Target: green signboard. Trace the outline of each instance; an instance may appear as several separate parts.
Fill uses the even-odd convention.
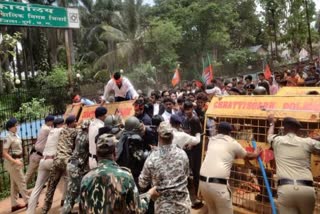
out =
[[[12,2],[0,1],[0,25],[6,25],[27,26],[42,27],[65,28],[80,28],[79,13],[78,9],[74,8],[65,8],[34,4],[28,4],[16,2]]]

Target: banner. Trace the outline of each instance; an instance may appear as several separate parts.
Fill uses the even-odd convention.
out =
[[[123,120],[125,120],[131,116],[135,115],[134,114],[134,110],[133,106],[134,100],[130,100],[132,101],[117,102],[103,105],[108,109],[107,115],[111,115],[120,114]],[[95,118],[95,109],[101,105],[96,104],[98,105],[87,106],[83,106],[82,109],[80,116],[78,120],[80,123],[82,120]]]
[[[320,87],[283,87],[281,88],[280,88],[276,95],[277,96],[296,96],[307,95],[308,92],[315,91],[319,93],[320,95]],[[315,96],[314,94],[313,96]]]
[[[63,117],[65,120],[68,116],[73,115],[77,117],[77,119],[82,108],[82,104],[80,103],[77,103],[68,105],[67,106],[64,116],[63,114]]]
[[[316,96],[283,97],[281,96],[227,96],[225,97],[213,97],[207,111],[206,115],[213,117],[250,118],[259,119],[264,118],[266,119],[269,114],[274,114],[276,118],[293,117],[300,121],[311,122],[318,122],[320,119],[319,111],[320,113],[320,99]]]

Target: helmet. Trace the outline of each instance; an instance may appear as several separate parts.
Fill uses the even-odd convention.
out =
[[[81,129],[88,129],[91,123],[91,121],[89,120],[84,120],[81,124]]]
[[[116,115],[108,115],[105,120],[104,123],[105,126],[109,126],[113,127],[121,125],[122,122],[120,116]]]
[[[256,87],[253,91],[253,94],[256,95],[267,95],[267,92],[265,88],[261,86]]]
[[[141,124],[138,118],[134,117],[129,117],[125,122],[125,127],[124,127],[126,131],[136,131],[140,129]]]

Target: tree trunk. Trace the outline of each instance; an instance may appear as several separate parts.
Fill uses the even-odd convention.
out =
[[[3,80],[2,67],[2,63],[0,58],[0,94],[4,93],[3,92],[3,85],[4,87]]]

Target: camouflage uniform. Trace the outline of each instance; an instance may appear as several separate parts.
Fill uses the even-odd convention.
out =
[[[98,162],[97,168],[93,169],[87,174],[83,178],[81,183],[79,213],[92,213],[96,214],[115,213],[142,213],[146,211],[150,198],[149,194],[145,194],[143,199],[139,197],[138,189],[130,172],[127,168],[123,168],[118,165],[113,160],[103,159]],[[99,146],[107,154],[109,147],[114,147],[109,151],[114,152],[115,148],[114,142],[108,142],[108,134],[102,134],[97,141],[97,151],[99,151]]]
[[[84,130],[80,130],[78,133],[75,141],[76,145],[72,157],[71,157],[67,166],[68,182],[68,192],[67,192],[62,213],[68,214],[72,211],[75,201],[78,197],[80,192],[81,181],[83,177],[89,170],[88,160],[89,158],[89,143],[88,132]],[[82,128],[88,128],[90,121],[82,123]]]
[[[187,189],[189,170],[189,161],[185,152],[174,144],[173,144],[159,146],[157,150],[153,151],[146,161],[140,176],[139,179],[139,186],[142,188],[147,188],[151,183],[153,187],[157,185],[157,189],[160,193],[160,197],[155,202],[155,213],[175,214],[178,213],[190,213],[191,205],[188,189]],[[171,125],[167,122],[162,122],[158,130],[160,136],[161,134],[161,129],[166,129],[163,131],[172,133]]]
[[[72,155],[75,139],[77,135],[77,130],[74,128],[65,127],[61,132],[59,137],[56,156],[53,161],[53,165],[51,170],[48,184],[48,188],[46,193],[45,202],[44,206],[42,210],[42,214],[47,214],[50,209],[52,205],[52,202],[55,190],[60,180],[61,176],[65,175],[67,163]]]

